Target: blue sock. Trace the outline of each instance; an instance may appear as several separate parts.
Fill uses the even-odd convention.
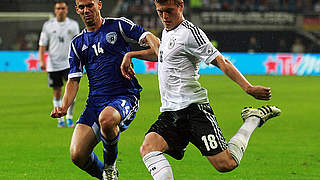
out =
[[[116,160],[118,153],[118,143],[120,132],[120,130],[117,135],[114,139],[110,140],[107,140],[100,132],[101,138],[101,139],[103,143],[104,162],[105,166],[109,166],[114,164]]]
[[[98,178],[98,179],[102,179],[102,176],[104,164],[100,161],[99,160],[96,155],[96,154],[92,152],[91,156],[90,156],[88,161],[84,168],[82,169],[92,176]]]

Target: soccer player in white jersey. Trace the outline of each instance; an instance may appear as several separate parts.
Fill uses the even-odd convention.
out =
[[[39,50],[40,66],[43,71],[46,70],[48,73],[48,83],[49,87],[53,88],[53,103],[54,107],[59,107],[62,103],[61,97],[62,91],[63,81],[67,81],[67,78],[70,66],[68,60],[68,52],[71,41],[73,37],[79,33],[79,26],[77,22],[67,17],[68,10],[68,6],[67,1],[63,0],[59,0],[54,2],[54,12],[56,17],[50,19],[44,23],[40,37],[39,44]],[[67,111],[66,119],[67,127],[73,128],[74,126],[73,119],[72,121],[73,116],[74,102]],[[58,127],[61,128],[65,126],[64,116],[58,119]],[[48,46],[49,55],[45,64],[44,59],[44,54]]]
[[[135,74],[130,64],[133,57],[139,57],[147,60],[158,59],[158,75],[162,106],[160,107],[161,114],[146,134],[144,141],[140,149],[140,153],[143,158],[143,162],[152,176],[156,180],[169,180],[174,179],[171,167],[163,152],[178,160],[182,159],[187,146],[189,142],[195,145],[200,151],[202,155],[207,157],[208,161],[220,172],[227,172],[236,168],[239,164],[248,143],[250,137],[254,130],[270,118],[280,115],[281,110],[274,106],[269,106],[258,108],[245,108],[242,112],[242,117],[244,122],[238,131],[227,144],[218,125],[213,111],[210,107],[206,89],[202,88],[198,82],[199,74],[198,74],[200,62],[203,61],[207,64],[211,64],[216,66],[243,89],[247,93],[259,100],[269,100],[271,96],[270,88],[251,85],[239,71],[212,45],[203,31],[188,21],[184,19],[183,14],[184,3],[183,0],[154,0],[156,10],[165,28],[163,31],[158,56],[152,56],[151,50],[145,50],[137,52],[130,52],[125,55],[121,68],[123,75],[129,79]]]

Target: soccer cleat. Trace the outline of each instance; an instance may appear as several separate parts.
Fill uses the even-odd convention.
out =
[[[119,173],[118,170],[115,166],[110,166],[104,169],[103,170],[103,180],[118,180]]]
[[[281,114],[281,110],[275,106],[263,106],[260,108],[246,107],[242,110],[241,115],[243,120],[245,121],[248,117],[255,116],[260,118],[260,122],[258,126],[259,127],[260,127],[269,119],[280,115]]]
[[[74,128],[74,124],[72,120],[73,119],[69,119],[65,120],[67,121],[67,127],[70,128]]]
[[[60,128],[64,128],[65,126],[65,122],[64,121],[60,121],[60,123],[59,121],[57,127]]]

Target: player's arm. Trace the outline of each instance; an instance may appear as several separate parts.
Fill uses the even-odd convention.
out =
[[[143,60],[155,62],[157,61],[158,54],[160,43],[160,39],[151,33],[148,33],[142,41],[141,44],[145,44],[149,46],[151,48],[147,49],[138,51],[134,51],[126,53],[125,58],[128,59],[137,58]],[[131,61],[130,62],[131,64]]]
[[[133,51],[126,53],[124,59],[128,59],[129,60],[131,64],[131,59],[134,58],[142,59],[143,60],[156,62],[157,60],[160,43],[160,39],[151,33],[148,33],[142,41],[143,44],[147,44],[150,48],[148,49],[137,51]]]
[[[66,85],[64,95],[62,101],[62,106],[60,107],[55,107],[52,111],[50,115],[54,118],[62,117],[67,114],[67,110],[72,103],[73,103],[79,88],[79,83],[82,76],[82,72],[83,66],[80,59],[79,53],[77,53],[77,49],[75,45],[73,44],[76,44],[76,39],[75,39],[71,42],[69,50],[69,59],[70,69],[68,77],[69,77],[67,82]],[[81,46],[82,45],[78,46],[81,47]]]
[[[147,34],[144,40],[146,44],[147,44],[151,47],[149,49],[137,51],[133,51],[126,53],[124,57],[120,68],[123,76],[128,79],[131,80],[131,77],[135,75],[135,73],[131,65],[132,63],[132,58],[136,58],[148,61],[151,61],[156,62],[157,60],[160,43],[160,40],[155,36],[151,33]]]
[[[210,63],[216,66],[222,71],[231,79],[239,85],[244,91],[252,96],[257,99],[262,100],[270,100],[271,96],[271,93],[270,88],[268,88],[261,86],[254,86],[250,84],[247,80],[238,70],[232,63],[221,55],[219,55],[215,58],[216,59]]]
[[[67,114],[67,110],[74,100],[78,91],[80,79],[80,77],[75,77],[77,78],[69,78],[66,84],[65,91],[62,102],[62,106],[60,107],[55,107],[52,111],[50,115],[51,117],[56,118],[62,117],[66,115]]]
[[[39,45],[38,54],[39,52],[40,67],[42,71],[45,71],[46,70],[46,66],[44,60],[44,54],[46,50],[46,46]]]
[[[156,62],[157,61],[157,57],[155,54],[154,50],[150,48],[151,49],[142,50],[138,51],[134,51],[126,53],[123,59],[122,63],[120,67],[122,75],[126,78],[130,80],[135,74],[135,73],[131,65],[132,63],[132,58],[136,58],[144,60]]]
[[[144,60],[148,60],[149,59],[151,61],[157,61],[158,54],[160,45],[160,39],[151,33],[150,33],[148,34],[147,34],[144,40],[146,44],[148,44],[150,48],[151,49],[155,52],[153,54],[152,51],[148,58]]]
[[[47,21],[46,24],[45,22],[42,28],[42,30],[40,34],[39,43],[39,47],[38,51],[39,55],[40,65],[41,70],[44,71],[46,70],[46,65],[44,59],[44,54],[49,43],[49,37],[50,37],[47,31],[47,23],[48,25]]]

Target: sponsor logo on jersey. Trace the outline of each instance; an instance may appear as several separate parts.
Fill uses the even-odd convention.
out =
[[[114,45],[117,40],[117,36],[116,32],[109,32],[106,36],[106,38],[107,42],[113,45],[113,43]]]
[[[84,44],[82,48],[82,51],[86,50],[88,47]]]

